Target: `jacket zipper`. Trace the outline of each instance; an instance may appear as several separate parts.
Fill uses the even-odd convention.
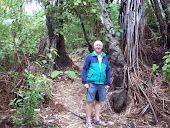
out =
[[[101,71],[102,69],[100,69],[100,66],[99,69],[100,69],[100,79],[99,79],[99,84],[101,80]],[[102,63],[102,60],[101,60],[101,63]],[[100,62],[98,61],[98,62]],[[101,68],[103,68],[101,67]],[[103,59],[103,58],[102,58]]]
[[[100,72],[100,77],[99,82],[100,84],[101,76],[101,70]]]
[[[93,71],[90,77],[90,80],[93,75]]]

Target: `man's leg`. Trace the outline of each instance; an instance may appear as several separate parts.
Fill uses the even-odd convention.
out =
[[[92,110],[93,102],[91,102],[87,101],[86,104],[86,122],[91,122],[91,118]]]
[[[107,126],[107,124],[99,119],[100,115],[101,103],[102,102],[96,101],[95,102],[95,116],[94,123],[98,125]]]
[[[95,107],[95,116],[94,123],[98,125],[106,126],[108,125],[104,122],[100,120],[100,114],[101,106],[101,102],[104,102],[106,99],[106,92],[105,85],[101,86],[97,86],[100,87],[97,89],[99,89],[96,94]]]
[[[101,102],[97,101],[95,101],[95,119],[98,120],[99,120],[100,112],[101,106]]]

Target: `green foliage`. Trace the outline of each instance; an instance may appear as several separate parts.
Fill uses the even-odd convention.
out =
[[[53,48],[48,48],[46,47],[47,50],[49,50],[49,53],[46,54],[46,56],[40,55],[38,56],[43,57],[43,60],[36,60],[35,63],[37,64],[36,68],[40,69],[41,72],[48,71],[52,68],[49,63],[49,62],[55,64],[53,57],[54,59],[54,55],[57,55],[58,57],[57,49]]]
[[[0,64],[0,71],[5,71],[4,66],[3,68]]]
[[[144,12],[145,22],[148,26],[153,27],[154,25],[154,29],[156,25],[157,27],[157,19],[153,8],[150,1],[146,0],[145,0],[144,5],[145,3],[144,10],[145,14]]]
[[[6,20],[1,18],[1,15],[0,18],[1,19],[0,22],[0,58],[1,64],[0,64],[1,66],[2,62],[5,62],[9,64],[12,64],[13,61],[12,60],[13,55],[12,52],[13,48],[12,39],[12,35],[8,32],[10,32],[10,25],[6,23],[8,21]]]
[[[119,26],[118,20],[119,14],[120,4],[116,3],[108,3],[110,4],[105,4],[106,8],[110,18],[111,18],[111,19],[113,23],[114,27],[117,26]]]
[[[13,105],[16,107],[13,109],[11,109],[11,111],[15,111],[13,118],[13,120],[16,124],[15,123],[15,127],[17,127],[22,124],[22,125],[26,125],[28,127],[32,127],[38,124],[38,122],[37,120],[34,116],[35,113],[40,111],[36,111],[38,107],[38,100],[41,99],[43,100],[43,98],[41,94],[40,95],[41,90],[45,90],[45,88],[44,86],[47,82],[47,80],[40,77],[36,77],[36,76],[32,74],[26,69],[24,75],[26,79],[25,80],[25,85],[23,85],[22,84],[21,89],[15,90],[17,93],[18,97],[11,101],[9,105]]]
[[[163,73],[166,77],[166,83],[167,81],[169,88],[170,86],[170,52],[164,52],[167,54],[162,58],[165,59],[164,64],[162,68]],[[158,76],[159,74],[157,68],[158,70],[159,66],[155,64],[153,64],[152,67],[153,72]]]
[[[51,17],[51,21],[53,25],[54,33],[64,35],[65,43],[66,48],[68,53],[70,53],[75,49],[80,48],[86,46],[87,48],[87,43],[84,36],[83,37],[82,28],[82,24],[84,25],[86,34],[88,39],[91,44],[96,40],[101,40],[104,42],[109,41],[105,37],[105,30],[102,24],[101,25],[101,20],[99,16],[99,8],[98,1],[90,0],[63,0],[63,2],[62,3],[58,3],[57,6],[53,6],[52,4],[48,5],[45,11],[45,13],[49,15]],[[110,3],[107,5],[107,9],[111,18],[113,22],[114,28],[117,36],[119,37],[122,31],[119,26],[118,21],[119,11],[120,5],[115,3]]]
[[[159,66],[155,64],[153,64],[152,67],[153,72],[158,76],[159,74],[157,68],[158,70]]]
[[[65,74],[72,80],[76,79],[76,75],[75,71],[65,71],[64,74]]]
[[[86,43],[83,37],[82,38],[80,34],[82,30],[81,29],[83,28],[79,28],[82,26],[77,27],[79,26],[73,23],[70,24],[65,24],[63,30],[64,28],[65,45],[68,53],[72,52],[74,49],[79,48],[84,44],[86,44]],[[73,28],[78,28],[76,29],[71,29]],[[80,23],[79,24],[80,26]]]
[[[149,0],[145,0],[144,4],[143,8],[144,6],[144,22],[145,26],[149,27],[149,28],[155,37],[159,37],[160,36],[159,25],[157,18],[155,14],[155,13],[154,9],[150,1]],[[150,34],[149,36],[151,36]]]
[[[19,57],[23,56],[25,54],[31,54],[35,52],[37,52],[38,43],[42,34],[43,34],[44,28],[44,18],[43,16],[44,14],[42,10],[39,12],[35,13],[31,16],[26,14],[25,13],[20,7],[23,3],[19,1],[15,1],[11,2],[4,0],[2,0],[2,2],[0,12],[0,58],[1,62],[10,65],[12,65],[14,62],[13,58],[16,53],[20,56]],[[14,41],[15,43],[17,45],[14,45]]]
[[[18,97],[12,100],[11,101],[9,105],[12,105],[14,108],[9,111],[15,111],[14,115],[12,116],[13,120],[15,123],[15,127],[17,127],[21,125],[24,125],[28,127],[33,127],[37,125],[38,125],[38,123],[37,118],[34,117],[35,113],[40,112],[38,108],[38,102],[41,100],[39,99],[44,100],[43,96],[45,96],[45,95],[49,97],[51,93],[50,89],[53,82],[44,75],[38,76],[33,75],[35,74],[28,73],[30,72],[26,69],[25,68],[25,73],[23,74],[25,77],[25,84],[20,87],[21,88],[17,90],[13,90],[11,91],[17,93],[17,95]]]
[[[79,5],[81,2],[81,0],[74,0],[74,2],[73,2],[75,5]],[[85,1],[84,0],[84,2],[85,2]]]
[[[119,37],[120,37],[120,33],[124,31],[121,29],[120,30],[120,26],[118,22],[119,15],[120,5],[119,3],[110,3],[110,2],[109,0],[109,4],[105,4],[107,11],[111,20],[112,20],[115,32],[116,36]]]
[[[50,97],[51,92],[50,89],[52,84],[51,80],[46,77],[45,75],[37,76],[34,74],[28,73],[30,72],[26,69],[25,68],[25,73],[23,74],[25,77],[25,84],[21,86],[21,88],[17,90],[13,90],[13,92],[16,92],[19,97],[12,100],[11,101],[9,105],[12,105],[16,107],[13,109],[11,109],[11,111],[15,111],[13,118],[13,120],[15,123],[15,127],[17,127],[20,125],[25,125],[28,127],[32,127],[38,125],[38,123],[37,118],[33,117],[36,112],[40,112],[41,111],[37,111],[39,99],[44,100],[43,96]],[[47,67],[48,69],[49,65],[47,62],[51,62],[54,63],[54,61],[52,58],[52,53],[58,55],[55,48],[48,48],[49,52],[46,56],[43,56],[45,59],[41,61],[36,61],[37,66],[36,68],[41,69],[39,70],[43,72]],[[13,78],[14,78],[18,75],[15,73],[16,72],[12,73]],[[56,75],[54,71],[52,75],[53,77]]]
[[[83,46],[87,44],[82,32],[82,28],[81,23],[85,24],[84,25],[87,37],[90,43],[92,44],[93,43],[89,40],[91,39],[93,40],[100,39],[98,38],[104,39],[99,32],[100,32],[98,26],[101,27],[100,22],[99,12],[98,3],[97,1],[89,0],[64,0],[62,4],[58,3],[58,6],[48,5],[46,10],[45,13],[51,16],[51,20],[53,24],[54,32],[56,34],[60,34],[64,35],[65,41],[65,45],[68,53],[72,52],[74,49],[83,47]],[[81,16],[81,20],[80,18],[79,16]]]
[[[170,86],[170,52],[166,52],[166,55],[162,58],[165,59],[164,64],[163,68],[162,66],[163,73],[166,77],[167,79],[166,80],[168,84],[169,88]]]
[[[62,73],[62,71],[58,71],[56,70],[51,73],[51,78],[55,78],[56,77],[60,74]]]
[[[56,49],[52,47],[50,49],[47,47],[45,48],[51,52],[47,53],[47,54],[48,55],[44,56],[47,60],[48,61],[49,61],[55,64],[53,57],[53,54],[57,56],[58,56],[57,49]]]

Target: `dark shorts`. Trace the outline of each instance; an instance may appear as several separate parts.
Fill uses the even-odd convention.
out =
[[[105,85],[97,84],[95,84],[89,83],[89,88],[87,90],[86,100],[92,102],[96,100],[100,102],[102,102],[106,101],[106,92]]]

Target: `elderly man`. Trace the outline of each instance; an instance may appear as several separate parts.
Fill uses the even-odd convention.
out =
[[[94,51],[86,56],[83,66],[82,71],[82,84],[84,84],[84,87],[87,88],[86,101],[87,99],[86,106],[86,127],[88,128],[92,128],[91,119],[92,109],[93,105],[93,101],[95,101],[95,116],[94,123],[97,124],[101,125],[106,126],[106,123],[103,122],[99,119],[100,115],[101,102],[107,101],[106,100],[106,90],[109,89],[110,85],[110,67],[108,61],[104,52],[102,52],[103,47],[103,43],[100,41],[98,40],[94,42]]]

